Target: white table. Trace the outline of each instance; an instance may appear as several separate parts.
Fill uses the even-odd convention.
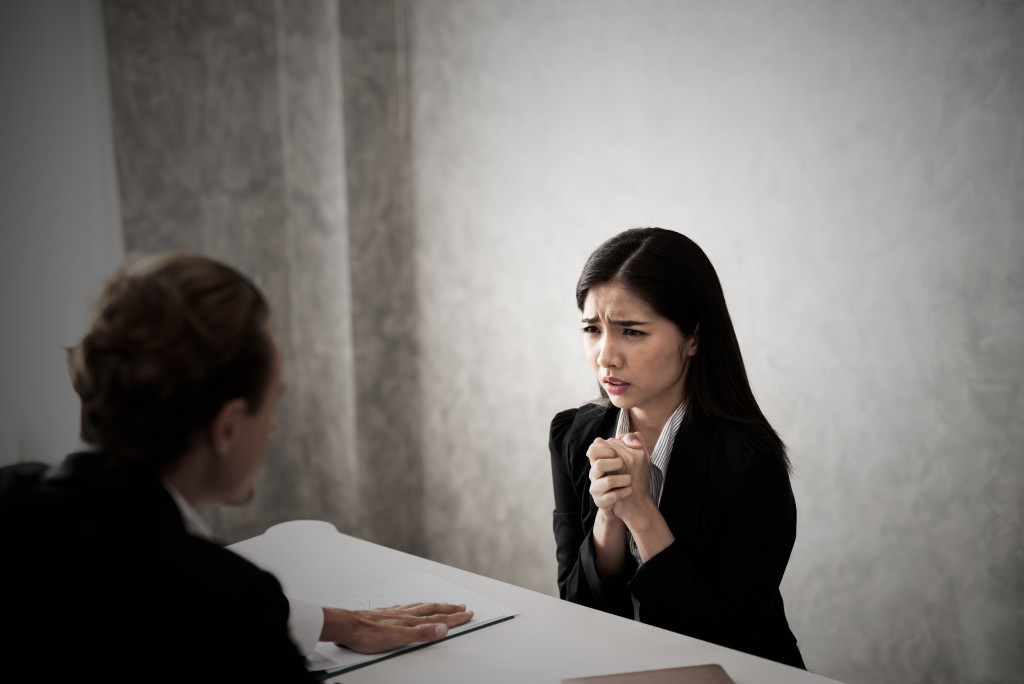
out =
[[[720,663],[737,684],[825,684],[834,680],[651,626],[632,621],[341,534],[329,523],[305,520],[274,525],[264,534],[228,547],[277,576],[287,594],[326,603],[350,592],[395,576],[413,573],[432,573],[518,612],[514,619],[355,670],[328,680],[348,684],[400,684],[408,681],[426,684],[556,684],[565,678],[708,663]]]

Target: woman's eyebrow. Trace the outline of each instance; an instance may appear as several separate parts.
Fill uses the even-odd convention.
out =
[[[647,325],[648,323],[643,321],[625,320],[610,320],[609,322],[614,325],[624,327],[635,327]],[[592,324],[601,321],[597,316],[592,318],[584,318],[581,322],[585,324]]]

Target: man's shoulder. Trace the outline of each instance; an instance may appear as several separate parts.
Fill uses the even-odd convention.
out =
[[[194,573],[194,580],[203,586],[203,591],[208,591],[212,594],[226,597],[235,596],[243,597],[253,591],[257,591],[274,596],[283,594],[280,584],[274,575],[259,567],[247,559],[224,547],[215,542],[186,534],[180,542],[181,556],[180,572],[185,572],[193,568],[199,569]]]
[[[30,485],[38,482],[50,467],[48,464],[36,462],[20,462],[0,467],[0,494],[6,492],[8,488],[20,485]]]
[[[51,466],[45,463],[31,462],[24,462],[0,467],[0,505],[14,502],[26,496],[43,478]]]
[[[11,506],[10,511],[17,512],[24,535],[34,535],[53,544],[64,542],[94,543],[104,539],[116,540],[119,536],[130,537],[155,528],[165,530],[179,522],[174,513],[174,504],[155,473],[136,472],[132,469],[108,468],[102,454],[82,452],[70,455],[57,465],[40,468],[38,464],[22,464],[27,467],[4,478],[10,480],[4,500]]]

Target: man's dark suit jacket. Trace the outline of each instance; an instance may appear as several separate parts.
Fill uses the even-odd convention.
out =
[[[0,470],[0,575],[5,596],[0,617],[6,654],[0,667],[2,674],[20,673],[28,677],[10,681],[313,682],[287,630],[288,602],[275,578],[239,556],[215,544],[188,534],[174,501],[154,473],[110,467],[102,454],[80,453],[69,456],[61,466],[49,469],[37,464],[20,464]]]
[[[626,568],[613,576],[602,578],[597,574],[592,530],[598,510],[589,492],[589,461],[585,453],[596,437],[612,437],[619,410],[594,403],[556,414],[551,424],[550,445],[555,502],[553,527],[557,545],[558,582],[561,598],[633,619],[632,594],[640,601],[640,621],[796,667],[804,667],[795,639],[788,626],[779,587],[796,537],[796,507],[780,448],[763,426],[715,419],[695,413],[685,419],[676,436],[659,507],[676,541],[640,567],[628,553]]]

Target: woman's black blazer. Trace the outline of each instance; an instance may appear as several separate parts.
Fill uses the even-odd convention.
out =
[[[601,404],[588,404],[556,414],[551,424],[550,447],[555,500],[553,527],[557,546],[559,592],[563,599],[633,619],[632,594],[640,601],[640,621],[793,666],[804,667],[794,636],[788,626],[779,587],[795,540],[796,506],[780,448],[764,426],[710,418],[695,411],[686,417],[675,439],[659,508],[676,540],[668,547],[639,567],[628,553],[626,568],[611,577],[598,577],[592,532],[597,509],[589,493],[589,461],[585,452],[595,438],[613,436],[618,410]]]

